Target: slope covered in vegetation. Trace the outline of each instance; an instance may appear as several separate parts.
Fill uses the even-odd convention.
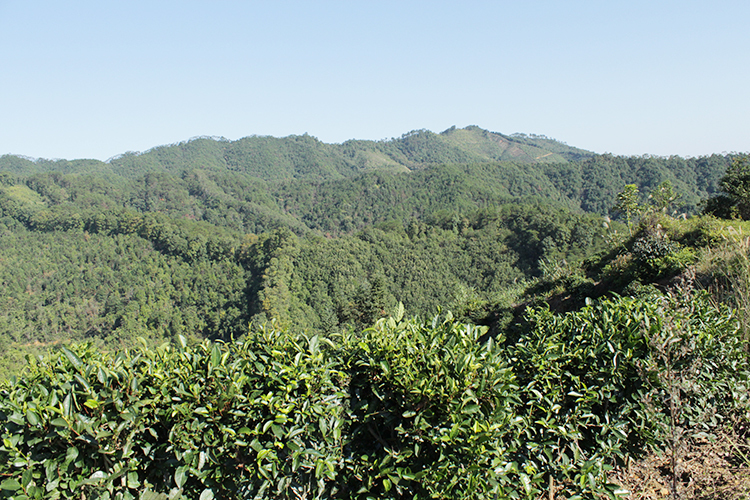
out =
[[[128,152],[104,162],[93,160],[35,160],[11,155],[0,157],[0,170],[23,174],[51,172],[72,173],[106,172],[131,178],[150,172],[178,173],[183,170],[202,169],[210,171],[231,171],[269,181],[307,178],[319,180],[341,178],[369,170],[409,171],[435,164],[481,163],[511,160],[524,163],[546,163],[574,161],[594,157],[593,153],[569,146],[546,137],[521,135],[507,136],[471,126],[464,129],[451,128],[439,134],[426,130],[416,130],[393,139],[380,141],[351,140],[340,144],[326,144],[308,135],[284,137],[254,136],[232,141],[222,138],[201,137],[173,145],[157,147],[143,153]]]
[[[742,159],[719,155],[695,159],[597,156],[539,136],[503,136],[471,127],[436,134],[421,130],[387,142],[355,141],[330,146],[308,136],[279,139],[255,137],[232,142],[205,138],[101,162],[0,158],[0,284],[0,341],[3,373],[12,376],[0,389],[0,493],[13,498],[282,498],[534,498],[551,489],[561,496],[616,495],[612,472],[652,450],[678,454],[708,438],[741,444],[748,422],[747,380],[747,251],[742,224],[695,215],[700,201],[723,190],[742,174]],[[750,466],[734,450],[727,455],[741,471]],[[735,215],[743,213],[742,197],[732,199]]]

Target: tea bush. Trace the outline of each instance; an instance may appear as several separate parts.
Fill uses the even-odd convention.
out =
[[[273,326],[251,330],[241,342],[164,345],[156,349],[142,348],[110,356],[86,344],[63,348],[54,356],[32,360],[23,376],[0,384],[0,498],[194,499],[231,498],[352,498],[428,499],[538,498],[548,488],[567,498],[615,498],[618,486],[607,483],[607,471],[651,448],[676,451],[677,441],[712,435],[734,418],[747,419],[747,355],[731,310],[714,307],[704,294],[675,295],[608,299],[561,316],[541,308],[529,309],[524,333],[514,342],[488,337],[486,328],[462,324],[449,313],[427,321],[404,319],[402,306],[395,317],[379,320],[373,328],[332,338],[299,334]]]
[[[529,310],[530,326],[525,337],[507,350],[515,361],[521,400],[526,408],[524,425],[527,438],[525,462],[532,471],[548,471],[570,495],[593,494],[599,491],[615,492],[614,485],[606,485],[606,472],[630,457],[637,457],[650,449],[670,447],[673,427],[680,426],[686,439],[694,434],[711,435],[730,414],[747,416],[747,361],[736,318],[728,308],[714,308],[707,294],[684,293],[675,295],[655,295],[641,298],[619,297],[590,304],[575,313],[556,315],[545,309]],[[675,390],[680,394],[680,417],[673,422],[670,417],[678,410],[672,406]],[[678,372],[684,387],[676,388],[673,374]]]
[[[0,400],[3,445],[0,449],[0,473],[7,478],[0,486],[5,494],[17,498],[135,498],[145,490],[192,498],[224,498],[239,494],[251,497],[294,498],[294,493],[307,492],[319,497],[336,492],[334,471],[340,467],[345,393],[340,392],[342,373],[331,366],[318,337],[296,338],[274,329],[261,329],[240,343],[231,345],[204,343],[195,346],[179,345],[121,353],[112,358],[83,345],[63,349],[57,356],[32,363],[25,376],[4,386]]]
[[[429,323],[391,319],[379,321],[374,328],[367,330],[358,344],[352,371],[351,391],[352,429],[351,440],[353,475],[359,487],[357,494],[375,498],[504,498],[515,492],[522,479],[514,457],[521,444],[521,428],[516,413],[519,403],[518,390],[510,361],[499,344],[492,340],[480,342],[487,328],[459,324],[449,314],[443,319],[436,317]]]

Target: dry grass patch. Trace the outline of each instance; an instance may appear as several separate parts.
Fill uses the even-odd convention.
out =
[[[625,498],[636,500],[652,500],[672,498],[702,500],[737,500],[750,498],[750,443],[747,437],[736,435],[722,435],[717,442],[702,440],[685,447],[677,464],[676,479],[673,483],[669,454],[650,454],[642,460],[631,463],[628,467],[616,469],[610,476],[610,481],[620,485],[630,493]]]

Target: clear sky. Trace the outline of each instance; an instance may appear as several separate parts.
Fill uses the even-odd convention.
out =
[[[750,149],[750,1],[668,1],[652,0],[378,1],[70,0],[66,1],[0,0],[0,152],[47,158],[107,158],[128,151],[140,151],[201,135],[222,136],[232,140],[255,134],[279,136],[308,133],[328,143],[352,139],[388,139],[421,127],[438,132],[450,127],[473,125],[505,134],[517,132],[541,134],[599,153],[697,156]]]

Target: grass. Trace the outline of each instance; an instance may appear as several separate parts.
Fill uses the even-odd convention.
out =
[[[44,206],[45,204],[41,196],[36,192],[24,185],[15,185],[13,186],[1,188],[9,197],[20,203],[28,205]]]

